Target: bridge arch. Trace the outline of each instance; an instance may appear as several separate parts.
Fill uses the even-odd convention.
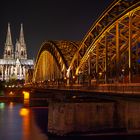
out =
[[[52,81],[64,80],[66,77],[66,73],[70,63],[75,51],[77,51],[78,45],[79,44],[75,42],[65,41],[47,41],[42,44],[37,56],[36,60],[35,67],[33,75],[33,82],[37,82]],[[73,53],[69,53],[72,52],[74,52]]]
[[[140,74],[140,65],[139,67],[140,59],[139,55],[140,41],[140,0],[119,0],[112,3],[109,7],[99,18],[93,25],[82,41],[79,48],[77,52],[74,56],[71,62],[68,72],[73,71],[73,75],[79,76],[84,75],[83,77],[88,80],[93,78],[101,81],[106,82],[114,80],[119,81],[121,77],[127,79],[127,81],[132,82],[132,74]],[[82,57],[79,57],[79,53],[80,55]]]

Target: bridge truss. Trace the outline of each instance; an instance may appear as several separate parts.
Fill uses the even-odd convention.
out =
[[[98,81],[106,82],[106,83],[114,81],[118,82],[124,80],[130,82],[134,81],[136,75],[140,74],[140,0],[120,0],[114,2],[101,16],[94,24],[89,31],[81,43],[80,47],[77,52],[74,56],[69,68],[69,71],[72,70],[74,75],[75,75],[81,79],[83,77],[84,80],[96,79]]]
[[[65,76],[69,65],[70,65],[71,60],[74,54],[77,50],[78,46],[78,43],[74,42],[66,41],[47,41],[43,43],[39,51],[36,61],[35,69],[33,77],[33,81],[35,82],[50,81],[56,81],[64,79]]]
[[[90,81],[90,83],[93,78],[97,82],[109,83],[112,82],[140,82],[140,0],[115,0],[108,8],[96,21],[80,43],[78,43],[67,41],[48,41],[43,43],[37,57],[33,81],[41,81],[57,79],[65,79],[72,80],[72,82],[76,82],[80,83],[86,81]]]

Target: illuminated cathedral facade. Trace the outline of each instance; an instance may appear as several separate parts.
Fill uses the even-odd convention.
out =
[[[8,22],[8,28],[7,33],[6,40],[4,48],[3,58],[1,59],[0,60],[0,80],[3,81],[8,81],[14,79],[25,80],[26,75],[26,71],[27,73],[29,69],[33,69],[34,63],[33,59],[28,59],[27,56],[27,52],[26,45],[24,37],[23,26],[23,24],[21,24],[19,39],[19,40],[16,41],[15,48],[13,45],[11,33],[10,25]]]

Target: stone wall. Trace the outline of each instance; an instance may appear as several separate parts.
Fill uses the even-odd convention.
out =
[[[115,103],[113,102],[83,102],[79,103],[63,102],[50,102],[49,105],[48,125],[48,132],[59,135],[63,135],[74,132],[76,133],[87,132],[95,132],[104,131],[116,128],[116,127],[120,127],[120,128],[124,127],[125,123],[124,124],[125,119],[120,119],[120,117],[122,114],[116,113],[117,109],[115,107]],[[116,114],[117,114],[117,118],[116,119]],[[120,121],[121,123],[117,122]]]

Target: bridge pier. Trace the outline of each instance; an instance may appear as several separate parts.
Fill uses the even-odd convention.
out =
[[[60,136],[67,135],[72,135],[94,134],[99,133],[97,134],[112,133],[127,133],[125,134],[136,132],[140,132],[139,126],[140,118],[140,102],[134,101],[140,97],[135,94],[122,94],[121,87],[115,87],[111,87],[117,92],[115,93],[111,92],[111,93],[94,92],[78,90],[54,89],[40,89],[36,90],[30,94],[30,106],[48,106],[48,132],[51,134]],[[127,90],[131,91],[130,86]],[[117,88],[120,89],[118,93]],[[132,101],[129,99],[133,99]]]
[[[58,102],[54,101],[49,103],[49,107],[48,126],[48,131],[49,133],[62,136],[65,135],[82,134],[82,133],[86,134],[91,133],[100,133],[116,131],[125,130],[126,126],[125,117],[124,118],[125,113],[122,107],[121,111],[120,109],[119,111],[117,107],[121,105],[114,102],[109,102],[105,101],[99,102],[94,101],[90,102]]]

